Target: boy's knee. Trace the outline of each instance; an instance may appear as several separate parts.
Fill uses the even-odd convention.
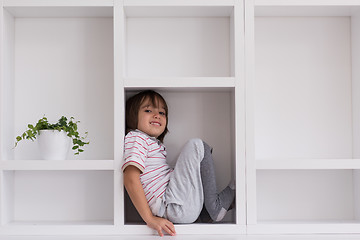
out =
[[[193,211],[195,210],[189,211],[185,211],[182,206],[174,204],[175,205],[169,205],[167,209],[167,216],[168,220],[174,223],[183,224],[187,224],[195,222],[198,217],[198,215],[201,213],[196,213],[199,211]]]
[[[199,145],[203,144],[203,143],[202,139],[198,138],[193,138],[189,140],[188,139],[187,144],[193,145],[197,146],[195,145]]]
[[[188,140],[185,146],[186,151],[195,152],[199,158],[200,162],[203,159],[204,155],[204,142],[199,138],[194,138],[189,140]]]

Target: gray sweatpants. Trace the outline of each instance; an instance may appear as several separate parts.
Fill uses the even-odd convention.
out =
[[[162,204],[160,207],[158,216],[163,217],[174,223],[192,223],[197,219],[202,209],[204,201],[204,197],[200,169],[200,164],[204,157],[204,145],[202,139],[190,139],[184,146],[178,158],[173,172],[170,178],[170,181],[163,197]]]

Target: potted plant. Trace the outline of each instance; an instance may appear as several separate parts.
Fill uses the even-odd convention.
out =
[[[90,143],[84,141],[87,135],[87,132],[85,132],[85,137],[80,136],[77,125],[80,121],[75,121],[72,116],[69,121],[66,117],[62,116],[57,123],[50,124],[47,119],[44,115],[35,125],[31,124],[28,124],[28,129],[21,135],[16,137],[15,148],[21,140],[28,139],[34,141],[38,137],[40,152],[43,158],[47,160],[61,160],[66,159],[67,153],[69,149],[70,144],[70,140],[72,140],[74,154],[77,155],[84,151],[82,147]]]

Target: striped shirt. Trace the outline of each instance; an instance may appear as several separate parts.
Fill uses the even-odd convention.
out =
[[[166,153],[165,146],[160,141],[153,137],[151,137],[139,130],[129,132],[125,137],[124,156],[124,163],[122,167],[123,172],[127,166],[131,165],[136,167],[141,171],[140,178],[144,191],[147,200],[152,212],[156,214],[158,209],[158,200],[163,196],[169,181],[172,170],[166,161]]]

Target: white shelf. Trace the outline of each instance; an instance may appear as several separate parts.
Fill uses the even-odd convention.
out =
[[[125,7],[125,13],[127,17],[227,17],[232,16],[233,12],[233,7],[225,6],[209,6],[205,7],[195,6],[165,6],[167,7],[161,6],[162,7],[156,6],[137,6],[131,5]]]
[[[46,6],[42,7],[16,7],[10,6],[5,8],[5,9],[15,17],[23,18],[27,17],[28,18],[58,18],[73,17],[71,18],[78,17],[113,17],[113,9],[110,7],[69,7],[54,7],[50,6],[50,7]]]
[[[11,227],[14,226],[58,226],[56,227],[63,226],[113,226],[113,221],[108,220],[110,221],[35,221],[31,222],[25,221],[17,221],[8,223],[5,225]]]
[[[15,17],[23,18],[27,17],[34,18],[51,18],[80,17],[113,17],[113,1],[103,0],[92,0],[88,1],[80,0],[70,1],[72,0],[60,1],[52,1],[36,0],[32,1],[16,0],[4,0],[4,9],[10,13]]]
[[[46,223],[29,223],[17,222],[6,224],[3,228],[2,235],[34,235],[34,233],[41,235],[66,235],[70,234],[79,235],[122,235],[120,234],[129,235],[156,235],[156,232],[145,225],[130,225],[118,226],[114,225],[110,222],[98,222],[100,223],[93,222],[61,222],[52,224]],[[246,234],[246,228],[244,225],[226,224],[175,224],[176,231],[178,236],[191,234],[196,236],[200,233],[226,235],[242,235]]]
[[[260,222],[255,225],[249,225],[247,229],[247,234],[330,234],[353,233],[355,234],[360,233],[360,223],[350,222],[326,222],[322,221],[314,222],[309,221],[305,222],[286,222]]]
[[[290,169],[297,170],[326,169],[360,169],[360,159],[257,159],[256,162],[256,169],[261,170]]]
[[[237,210],[231,212],[229,224],[194,224],[176,225],[178,234],[233,234],[360,233],[360,220],[360,123],[360,107],[359,77],[360,49],[359,44],[360,0],[102,0],[3,0],[0,21],[1,83],[2,87],[0,169],[0,209],[0,235],[51,234],[103,234],[107,235],[128,234],[156,234],[145,225],[126,224],[121,167],[124,131],[124,99],[140,89],[156,89],[163,95],[171,108],[169,112],[171,128],[166,140],[170,159],[174,159],[181,144],[191,137],[200,137],[214,145],[214,153],[219,185],[225,187],[230,178],[237,177]],[[33,146],[23,145],[21,149],[11,150],[13,136],[24,125],[22,119],[33,118],[34,107],[53,114],[70,109],[71,114],[81,111],[79,119],[89,125],[93,147],[86,149],[80,160],[48,161],[40,160]],[[45,85],[51,93],[45,98],[34,99],[33,93]],[[61,86],[70,85],[81,91],[57,95]],[[61,98],[65,95],[73,100],[66,102]],[[60,106],[56,111],[50,105]]]
[[[200,77],[178,78],[164,78],[166,77],[157,78],[124,78],[124,86],[127,88],[136,88],[140,89],[147,88],[188,88],[190,91],[190,88],[198,89],[199,88],[215,88],[219,89],[224,88],[231,88],[235,87],[235,77]]]
[[[244,225],[228,224],[219,224],[215,223],[211,224],[199,224],[175,224],[177,235],[188,234],[200,234],[198,233],[215,234],[227,235],[232,234],[246,234],[246,228]],[[129,234],[157,234],[153,230],[149,229],[146,225],[124,225],[124,231]]]
[[[3,170],[114,170],[114,160],[61,160],[57,161],[37,160],[9,160],[1,162],[0,168]]]
[[[267,1],[259,0],[255,2],[255,16],[284,16],[302,16],[306,17],[313,16],[351,16],[358,13],[360,9],[360,4],[357,0],[341,1],[336,0],[334,1],[294,1],[276,1],[278,0],[271,1]]]
[[[359,1],[357,0],[254,0],[254,5],[257,6],[327,6],[353,6],[360,5]]]
[[[46,224],[42,225],[34,225],[27,223],[11,223],[6,225],[2,227],[2,236],[11,235],[23,236],[32,235],[47,235],[51,236],[58,235],[87,235],[85,236],[94,235],[115,235],[124,234],[121,227],[115,227],[109,222],[103,222],[98,225],[95,223],[87,222],[79,223],[69,222],[67,223],[57,223],[53,225]]]
[[[112,0],[29,0],[4,0],[3,3],[4,7],[68,7],[89,6],[95,6],[93,7],[102,6],[108,6],[110,7],[114,5]]]
[[[202,8],[210,6],[234,6],[235,2],[235,0],[169,0],[155,0],[151,1],[143,0],[124,0],[124,5],[125,7],[130,6],[148,6],[169,7],[167,6],[176,7],[187,6],[198,7],[202,7]]]

